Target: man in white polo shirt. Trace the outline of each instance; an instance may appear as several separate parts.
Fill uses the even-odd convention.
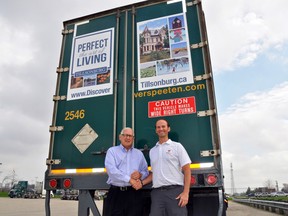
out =
[[[187,216],[187,211],[186,207],[189,197],[191,174],[190,165],[191,161],[186,151],[182,145],[169,139],[168,134],[170,131],[170,126],[167,120],[161,119],[156,122],[156,132],[159,138],[159,140],[153,148],[151,149],[149,154],[152,168],[152,174],[142,181],[142,185],[148,184],[153,179],[153,183],[151,195],[151,209],[150,216],[168,216],[172,215],[183,216]]]

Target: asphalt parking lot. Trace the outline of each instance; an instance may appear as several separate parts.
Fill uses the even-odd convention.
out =
[[[33,199],[13,198],[15,199],[7,198],[0,198],[0,215],[7,216],[45,216],[45,199]],[[63,216],[67,215],[72,216],[78,216],[78,202],[73,200],[63,200],[54,198],[50,202],[51,216]],[[102,201],[95,201],[97,206],[100,213],[102,212]]]
[[[45,199],[25,199],[21,198],[17,199],[5,198],[0,198],[0,215],[7,216],[45,216]],[[78,216],[78,201],[71,200],[51,199],[50,203],[51,211],[51,216]],[[252,207],[230,201],[229,203],[229,207],[227,211],[227,216],[276,216],[277,214],[265,211],[260,209],[252,208]],[[100,213],[102,213],[103,203],[102,201],[95,201],[97,206]],[[89,215],[93,215],[92,213]]]

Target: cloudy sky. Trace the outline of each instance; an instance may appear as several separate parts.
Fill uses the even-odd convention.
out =
[[[274,184],[278,182],[280,189],[284,183],[288,183],[288,111],[288,28],[283,24],[288,18],[288,0],[276,0],[272,3],[268,0],[239,0],[235,1],[227,0],[218,1],[212,0],[202,0],[206,19],[214,77],[221,135],[226,191],[230,192],[231,184],[230,164],[233,164],[234,183],[237,191],[247,190],[248,185],[252,188],[263,186],[268,179]],[[105,5],[103,1],[91,0],[65,0],[49,1],[28,0],[24,1],[10,0],[1,2],[0,13],[0,83],[0,164],[0,183],[15,170],[16,178],[20,180],[26,179],[31,182],[43,180],[49,143],[49,127],[51,120],[53,105],[52,97],[55,93],[56,79],[56,68],[58,64],[62,37],[61,32],[64,21],[116,7],[137,2],[130,0],[105,0]]]

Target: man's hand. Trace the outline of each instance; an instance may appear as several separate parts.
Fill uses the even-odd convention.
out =
[[[184,192],[183,192],[175,199],[179,199],[179,201],[178,206],[183,207],[187,205],[189,197],[189,194]]]
[[[135,180],[139,179],[143,176],[142,175],[140,172],[136,171],[134,171],[131,175],[130,177]]]
[[[135,190],[138,190],[142,188],[142,184],[140,179],[138,179],[136,180],[131,178],[130,181],[129,181],[132,186]]]

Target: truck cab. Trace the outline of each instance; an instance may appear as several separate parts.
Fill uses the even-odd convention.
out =
[[[16,184],[14,184],[8,194],[9,197],[12,198],[22,198],[26,192],[28,187],[28,181],[20,181]]]

